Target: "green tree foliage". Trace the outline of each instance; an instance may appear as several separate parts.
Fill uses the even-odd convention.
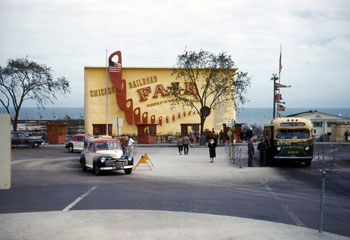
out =
[[[54,80],[52,74],[52,68],[45,65],[41,65],[33,61],[28,60],[26,57],[21,59],[10,59],[6,67],[0,66],[0,101],[2,105],[10,115],[10,108],[14,107],[14,116],[11,116],[11,121],[13,125],[13,130],[17,131],[17,123],[20,110],[24,101],[29,100],[35,101],[38,107],[45,108],[45,104],[50,103],[54,104],[53,99],[57,99],[57,94],[65,94],[70,92],[69,81],[67,81],[65,77],[61,77]]]
[[[201,136],[203,132],[204,123],[207,117],[201,110],[204,106],[211,110],[223,104],[234,104],[235,110],[239,104],[244,104],[247,100],[245,94],[250,84],[251,77],[248,77],[248,73],[239,71],[234,67],[234,63],[230,55],[225,52],[222,52],[216,55],[203,50],[197,52],[185,50],[182,54],[178,55],[177,63],[173,73],[181,82],[185,82],[185,87],[183,87],[179,84],[173,84],[166,89],[170,93],[169,97],[171,98],[174,105],[181,104],[195,110],[199,114],[201,123]],[[188,91],[189,86],[191,87],[192,91]]]

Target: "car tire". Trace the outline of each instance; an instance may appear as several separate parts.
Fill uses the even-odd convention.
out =
[[[101,172],[99,167],[97,167],[99,166],[95,164],[94,167],[94,171],[96,175],[100,175],[100,171]]]
[[[81,159],[81,167],[83,172],[87,171],[87,168],[85,164],[85,158]]]
[[[130,175],[131,174],[133,169],[131,168],[129,169],[125,169],[124,171],[126,175]]]
[[[68,151],[72,153],[73,153],[74,149],[72,145],[71,144],[68,148]]]
[[[32,148],[39,148],[39,143],[35,142],[32,144]]]
[[[305,165],[306,167],[310,167],[311,165],[311,160],[305,160]]]

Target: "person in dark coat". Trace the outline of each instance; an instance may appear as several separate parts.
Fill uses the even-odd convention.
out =
[[[259,150],[260,154],[260,167],[264,167],[266,162],[266,157],[268,148],[267,147],[265,141],[265,140],[262,136],[260,143],[258,145],[257,149]]]
[[[270,163],[271,165],[273,155],[271,141],[270,136],[268,133],[265,138],[265,143],[267,147],[266,160],[265,164],[266,166],[270,166]]]
[[[211,138],[210,140],[209,138],[208,147],[209,149],[210,163],[213,163],[214,161],[215,156],[216,158],[216,147],[217,145],[215,141],[213,141],[215,140]]]
[[[250,138],[248,142],[248,167],[253,167],[253,163],[252,165],[254,154],[254,148],[252,140],[252,138]]]
[[[245,136],[246,134],[247,141],[249,141],[249,139],[253,137],[253,133],[252,128],[249,128],[246,133]]]
[[[224,141],[224,134],[221,128],[219,135],[220,143],[221,145]]]

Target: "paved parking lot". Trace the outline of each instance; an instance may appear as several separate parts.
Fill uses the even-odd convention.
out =
[[[15,160],[12,165],[12,189],[0,191],[0,231],[13,239],[34,239],[39,236],[55,239],[61,233],[74,239],[96,237],[97,233],[106,238],[121,228],[110,229],[110,222],[126,222],[122,231],[124,235],[131,239],[149,239],[153,238],[170,239],[185,239],[191,236],[196,239],[211,239],[215,236],[220,239],[257,239],[289,239],[343,239],[343,237],[326,233],[319,234],[320,169],[327,167],[330,171],[327,177],[330,184],[327,189],[327,196],[331,202],[344,209],[350,209],[349,192],[349,173],[348,162],[341,160],[335,164],[330,161],[315,161],[310,169],[298,164],[281,165],[270,168],[248,168],[244,158],[244,168],[240,169],[229,161],[223,147],[219,147],[215,164],[209,164],[208,148],[191,148],[188,156],[178,155],[176,147],[138,147],[137,161],[144,152],[149,155],[154,165],[151,172],[146,165],[140,166],[130,176],[122,173],[106,173],[101,176],[96,176],[91,172],[82,172],[79,165],[79,153],[69,153],[61,146],[47,146],[38,149],[14,149]],[[349,236],[348,224],[350,220],[349,213],[328,203],[329,213],[325,213],[324,231]],[[42,232],[40,227],[33,231],[25,238],[18,226],[32,229],[34,222],[36,227],[43,223],[52,233]],[[92,228],[82,232],[78,230],[82,220]],[[97,221],[99,226],[90,226]],[[63,227],[55,228],[59,224]]]

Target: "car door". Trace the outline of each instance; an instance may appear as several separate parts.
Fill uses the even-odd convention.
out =
[[[84,146],[84,144],[85,138],[83,137],[77,137],[77,140],[74,147],[76,150],[81,150],[79,151],[83,150]]]
[[[93,142],[90,142],[88,146],[87,150],[85,154],[85,158],[86,164],[88,167],[93,167],[93,159],[95,155],[95,147]]]
[[[17,136],[19,146],[20,145],[26,145],[28,144],[28,140],[26,135],[23,133],[19,132]]]
[[[11,135],[11,140],[12,146],[15,146],[19,144],[18,134],[16,132],[12,132]]]

